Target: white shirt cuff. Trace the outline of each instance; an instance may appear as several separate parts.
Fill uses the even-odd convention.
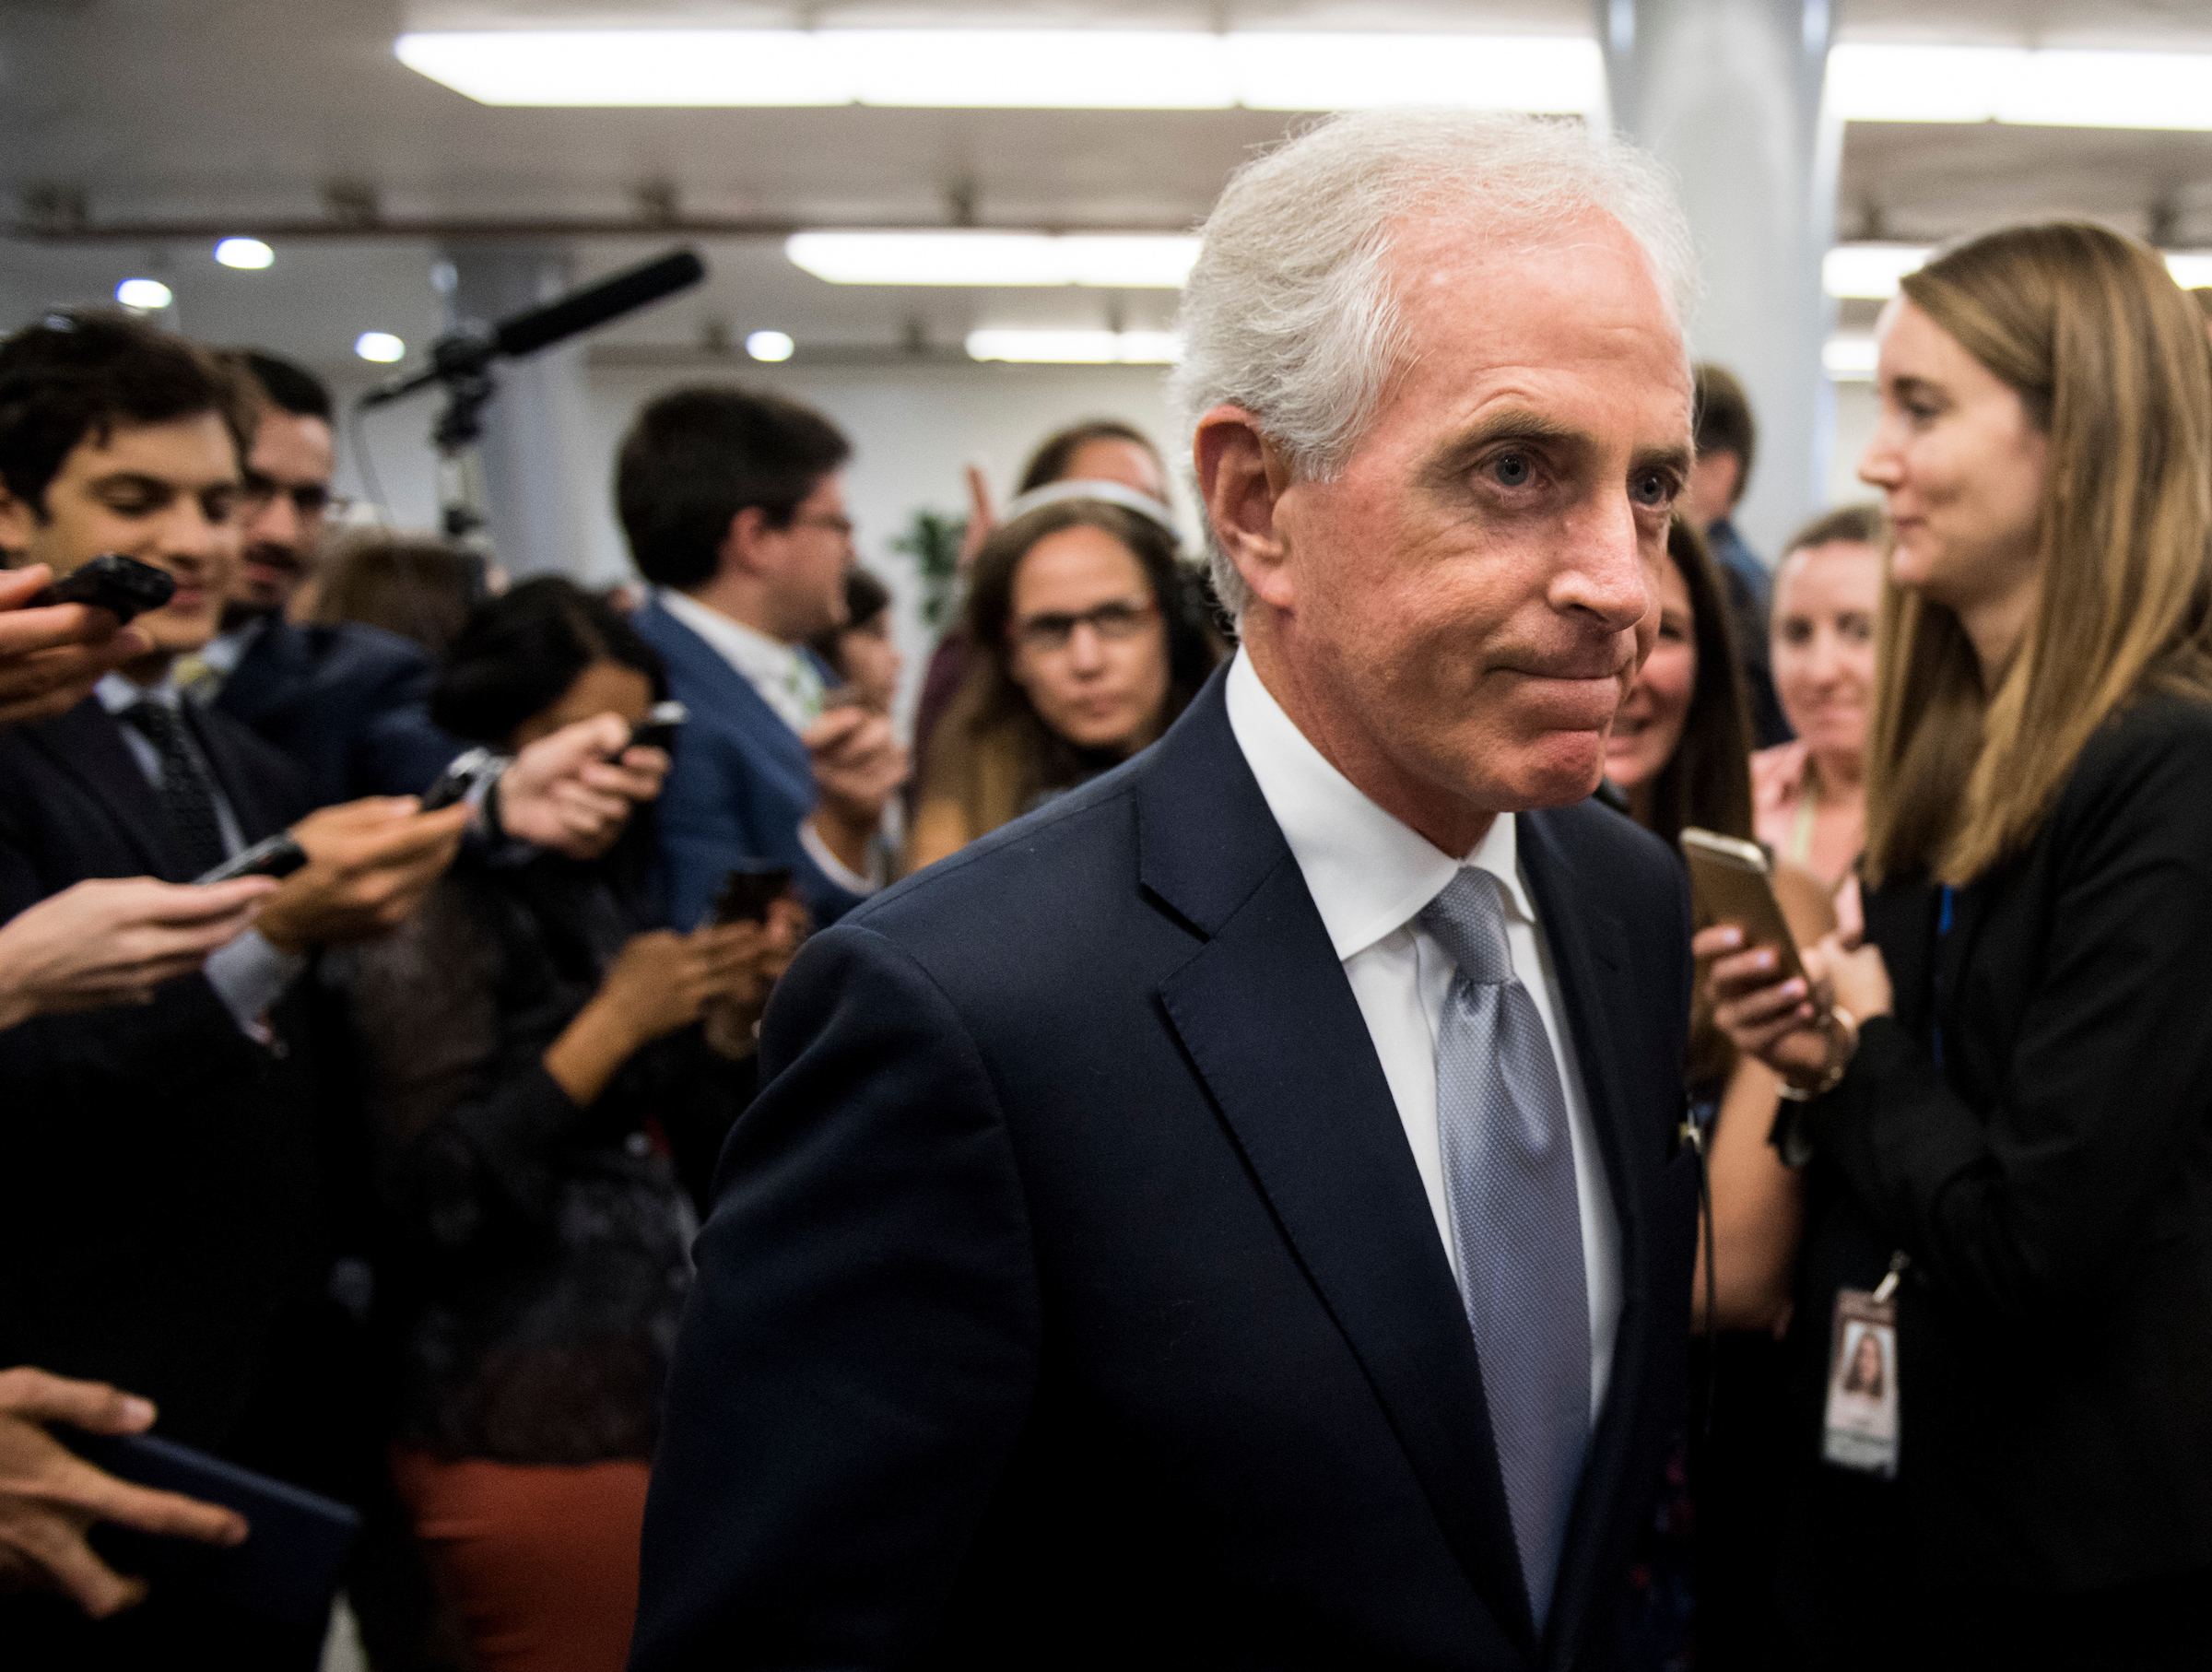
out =
[[[799,837],[804,852],[832,882],[848,892],[865,896],[877,891],[885,885],[887,867],[879,844],[870,843],[868,874],[865,876],[853,870],[839,860],[819,835],[809,818],[799,826]]]
[[[268,1011],[308,965],[305,955],[282,953],[251,928],[208,956],[203,971],[242,1031],[261,1044],[268,1044],[274,1037],[266,1020]]]

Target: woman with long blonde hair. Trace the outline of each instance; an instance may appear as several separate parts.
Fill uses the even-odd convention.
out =
[[[1786,1078],[1798,1102],[1782,1142],[1805,1167],[1806,1218],[1792,1327],[1797,1467],[1782,1550],[1787,1665],[1858,1665],[1870,1640],[1897,1666],[2203,1667],[2212,1657],[2212,1047],[2204,969],[2212,929],[2212,369],[2201,318],[2151,249],[2098,227],[2062,224],[2009,229],[1958,246],[1906,279],[1880,330],[1877,425],[1860,475],[1883,491],[1893,529],[1866,771],[1865,945],[1824,941],[1796,981],[1726,927],[1701,934],[1720,1022]],[[1900,1430],[1889,1446],[1835,1433],[1821,1397],[1849,1318],[1879,1320],[1892,1307]]]

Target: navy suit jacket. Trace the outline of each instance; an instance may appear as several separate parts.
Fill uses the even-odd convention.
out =
[[[427,704],[434,671],[420,648],[400,636],[360,622],[303,627],[271,618],[252,643],[213,705],[240,721],[294,760],[306,776],[312,806],[331,805],[368,795],[419,795],[465,747],[430,723]]]
[[[712,1667],[1065,1666],[1583,1667],[1605,1664],[1630,1548],[1682,1407],[1697,1162],[1675,1150],[1689,984],[1688,915],[1678,865],[1653,839],[1596,803],[1522,817],[1518,848],[1554,955],[1620,1228],[1623,1304],[1606,1407],[1592,1439],[1546,1641],[1533,1628],[1484,1403],[1483,1372],[1423,1186],[1362,1016],[1297,865],[1232,737],[1218,676],[1162,742],[1117,771],[901,884],[808,943],[771,1003],[760,1057],[764,1089],[726,1145],[678,1348],[648,1507],[632,1672]]]
[[[764,862],[791,866],[799,893],[819,925],[836,921],[863,899],[832,880],[804,851],[798,830],[817,802],[811,759],[798,736],[708,642],[653,602],[634,614],[632,623],[665,661],[671,696],[686,704],[690,713],[677,740],[671,772],[655,807],[661,865],[659,890],[671,926],[687,931],[703,920],[727,871],[741,864]]]
[[[320,1239],[318,1132],[305,1051],[300,983],[271,1018],[288,1048],[269,1051],[244,1036],[207,980],[196,973],[163,983],[150,1004],[38,1018],[0,1034],[0,1361],[112,1382],[158,1401],[160,1433],[209,1449],[229,1449],[268,1361],[276,1311],[316,1281]],[[84,878],[151,875],[182,882],[192,874],[172,850],[161,807],[113,718],[91,697],[58,719],[0,730],[0,920]],[[310,808],[293,765],[222,712],[191,712],[191,724],[249,842],[276,832]]]

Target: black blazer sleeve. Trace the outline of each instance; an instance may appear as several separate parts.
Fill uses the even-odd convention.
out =
[[[867,928],[835,927],[812,941],[779,986],[764,1028],[761,1094],[735,1128],[717,1179],[719,1202],[696,1247],[701,1275],[681,1337],[648,1505],[641,1609],[630,1665],[639,1672],[697,1667],[858,1667],[912,1664],[924,1651],[1021,1428],[1037,1374],[1041,1304],[1022,1186],[991,1078],[954,1007],[906,953]]]
[[[2204,968],[2212,924],[2212,709],[2172,701],[2155,703],[2093,737],[2054,810],[1992,906],[1980,958],[2012,966],[2022,991],[2016,1014],[1995,1015],[1988,995],[1963,994],[1946,1025],[1947,1049],[1971,1051],[1974,1035],[2007,1039],[1987,1106],[1971,1106],[1922,1044],[1890,1019],[1870,1021],[1845,1081],[1807,1111],[1807,1131],[1879,1222],[1948,1295],[1987,1315],[2024,1324],[2049,1304],[2090,1301],[2139,1241],[2149,1202],[2171,1183],[2204,1120],[2212,1077],[2212,1028],[2206,1027]]]

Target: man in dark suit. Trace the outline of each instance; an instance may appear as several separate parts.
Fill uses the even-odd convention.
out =
[[[1606,1665],[1629,1551],[1681,1407],[1697,1162],[1675,1148],[1689,983],[1685,889],[1670,854],[1589,797],[1617,707],[1652,639],[1666,523],[1689,466],[1689,386],[1674,299],[1687,286],[1688,236],[1652,164],[1583,131],[1469,112],[1379,112],[1335,119],[1240,172],[1217,207],[1183,300],[1182,388],[1224,603],[1241,618],[1243,650],[1152,750],[860,908],[802,951],[769,1011],[762,1089],[725,1148],[653,1480],[633,1668],[1095,1666],[1563,1668]]]
[[[335,464],[331,396],[319,379],[288,360],[259,350],[238,350],[225,357],[245,381],[252,422],[239,512],[243,551],[223,610],[222,630],[184,672],[193,697],[237,718],[299,764],[316,806],[365,795],[419,794],[463,748],[431,723],[426,707],[433,669],[419,648],[395,634],[359,622],[305,626],[286,621],[285,608],[312,569],[333,511],[344,509],[331,490]]]
[[[300,1345],[323,1306],[331,1261],[319,1204],[326,1176],[300,975],[315,946],[379,933],[405,916],[451,859],[471,808],[425,814],[382,799],[315,811],[295,766],[232,719],[183,701],[172,665],[210,638],[236,559],[241,436],[230,389],[218,367],[182,340],[119,316],[54,316],[0,343],[0,550],[63,575],[108,550],[167,570],[178,583],[171,601],[132,624],[147,647],[65,714],[0,732],[0,920],[88,878],[150,876],[179,883],[288,825],[310,860],[263,899],[253,927],[209,956],[205,970],[159,983],[140,1006],[33,1018],[0,1034],[0,1362],[112,1382],[159,1404],[159,1432],[297,1480],[312,1478],[334,1391],[315,1384],[316,1355]],[[0,1609],[12,1666],[167,1664],[218,1646],[229,1666],[312,1666],[320,1634],[272,1632],[182,1595],[159,1594],[145,1608],[98,1626],[32,1599]]]
[[[886,865],[879,839],[885,807],[904,776],[906,758],[886,718],[853,701],[832,709],[824,702],[839,681],[805,642],[845,619],[844,576],[853,551],[841,479],[850,443],[825,418],[792,401],[731,388],[691,388],[661,396],[640,412],[619,448],[616,489],[618,510],[635,563],[655,590],[634,624],[665,659],[672,695],[690,711],[657,812],[664,908],[677,929],[696,926],[731,868],[765,864],[790,867],[799,894],[818,923],[831,922],[883,884]]]
[[[1757,427],[1747,394],[1737,377],[1722,366],[1706,362],[1694,368],[1696,459],[1685,507],[1686,519],[1703,529],[1727,598],[1737,658],[1743,672],[1755,747],[1763,748],[1789,741],[1794,735],[1781,709],[1772,678],[1770,638],[1772,576],[1733,524],[1733,513],[1744,496],[1756,453]]]

